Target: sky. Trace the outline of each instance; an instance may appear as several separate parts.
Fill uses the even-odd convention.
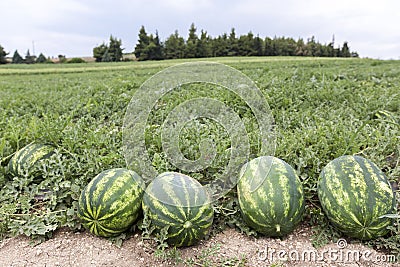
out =
[[[201,28],[213,37],[230,32],[231,28],[235,28],[237,36],[250,32],[261,37],[287,37],[307,39],[313,37],[322,44],[328,44],[334,38],[336,47],[347,41],[351,51],[357,51],[361,57],[381,59],[400,59],[400,0],[382,0],[378,1],[366,0],[203,0],[33,0],[2,0],[0,20],[0,44],[12,55],[16,49],[23,57],[28,49],[36,54],[42,53],[46,56],[55,57],[61,54],[68,57],[91,56],[93,47],[108,41],[110,34],[122,40],[124,52],[132,52],[137,42],[139,29],[143,24],[148,34],[158,32],[162,41],[176,30],[186,39],[190,25],[194,23],[199,35]]]

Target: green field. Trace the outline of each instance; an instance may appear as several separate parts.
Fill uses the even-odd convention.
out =
[[[135,92],[145,80],[164,68],[187,61],[180,60],[154,62],[102,63],[41,65],[5,65],[0,67],[0,238],[20,234],[42,239],[50,236],[54,230],[64,226],[79,230],[81,226],[76,217],[76,204],[81,190],[92,178],[102,171],[114,167],[124,167],[125,163],[122,151],[122,128],[126,108]],[[260,88],[270,107],[276,124],[277,144],[275,155],[289,163],[298,173],[304,185],[307,202],[304,222],[314,228],[316,246],[339,236],[327,223],[320,209],[316,189],[316,184],[320,171],[330,160],[345,154],[355,154],[363,156],[375,162],[393,182],[400,180],[400,61],[383,61],[368,59],[355,59],[271,57],[246,58],[218,58],[210,60],[226,64],[243,72]],[[172,108],[190,97],[209,95],[232,105],[232,109],[246,122],[246,128],[249,132],[252,157],[259,156],[256,123],[248,106],[235,96],[220,88],[204,87],[190,87],[182,87],[179,94],[172,93],[159,101],[166,104],[153,110],[149,117],[146,134],[146,143],[153,166],[160,171],[177,171],[176,167],[169,163],[161,145],[161,125],[166,115]],[[224,129],[212,121],[200,120],[188,124],[180,137],[180,146],[183,154],[192,160],[199,157],[199,141],[211,135],[216,142],[217,157],[210,168],[191,175],[200,181],[207,182],[219,175],[227,163],[230,142]],[[17,150],[34,141],[54,144],[58,151],[40,167],[45,178],[40,184],[32,183],[33,176],[11,178],[6,170],[7,162]],[[226,226],[236,227],[249,234],[253,233],[242,223],[238,209],[236,196],[233,191],[214,205],[217,213],[214,225],[214,233]],[[392,249],[396,253],[400,252],[400,227],[397,221],[388,237],[369,242],[373,246]],[[40,194],[46,194],[38,200]]]

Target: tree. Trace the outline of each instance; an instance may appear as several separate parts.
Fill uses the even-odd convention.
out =
[[[163,59],[163,47],[160,41],[159,35],[157,30],[156,29],[156,34],[154,38],[152,38],[151,43],[155,44],[154,45],[153,53],[152,54],[152,58],[150,59],[159,60]]]
[[[167,59],[172,59],[183,58],[184,56],[185,41],[183,37],[179,36],[179,34],[177,30],[176,29],[175,33],[170,35],[166,40],[164,44],[164,57]]]
[[[8,54],[0,44],[0,64],[6,64],[7,62],[6,57]]]
[[[275,38],[277,54],[281,56],[292,56],[296,55],[296,51],[297,45],[296,41],[292,38],[281,37],[276,39]]]
[[[306,47],[303,39],[301,38],[299,38],[296,43],[295,55],[298,56],[305,56],[306,54]]]
[[[12,63],[15,64],[20,64],[24,63],[24,60],[20,55],[16,49],[12,58]]]
[[[232,28],[229,37],[229,41],[228,56],[237,56],[239,52],[239,50],[238,41],[236,37],[235,28]]]
[[[59,61],[57,62],[62,63],[66,63],[67,61],[66,56],[61,54],[59,54],[58,57]]]
[[[36,60],[36,63],[47,63],[47,59],[41,52]]]
[[[111,62],[112,60],[111,56],[110,55],[108,47],[103,55],[102,54],[101,62]]]
[[[111,34],[110,38],[110,42],[108,50],[110,61],[114,62],[121,61],[121,60],[123,56],[123,49],[121,48],[122,42],[120,39],[114,38]]]
[[[201,32],[200,39],[198,40],[196,49],[197,51],[197,57],[201,57],[199,58],[206,57],[211,57],[212,55],[211,38],[207,33],[206,31],[201,30]]]
[[[213,52],[213,56],[217,57],[222,56],[227,56],[229,51],[229,43],[228,38],[226,33],[225,32],[222,36],[218,36],[217,38],[213,40],[212,45]]]
[[[121,40],[116,38],[111,35],[109,40],[110,40],[109,46],[103,42],[101,45],[93,48],[93,56],[96,60],[96,62],[112,62],[121,61],[121,60],[123,56],[123,49],[121,48],[122,42]]]
[[[329,57],[333,57],[337,56],[335,54],[334,46],[334,42],[333,41],[329,43],[326,48],[328,58]]]
[[[28,48],[25,58],[25,63],[27,64],[31,64],[35,63],[35,56],[31,56],[30,53],[29,49]]]
[[[345,41],[343,45],[340,53],[341,57],[350,57],[351,55],[349,47],[347,42]]]
[[[242,56],[247,56],[256,54],[256,52],[254,49],[254,36],[252,32],[249,32],[247,35],[243,35],[239,37],[238,43],[239,47],[239,55]]]
[[[70,59],[66,62],[69,63],[85,63],[87,62],[83,59],[78,57],[75,57]]]
[[[264,55],[267,56],[273,56],[274,54],[273,47],[274,49],[273,44],[273,40],[271,38],[267,37],[266,37],[264,41]]]
[[[102,44],[94,48],[93,49],[93,56],[96,60],[96,62],[101,62],[103,58],[104,55],[108,49],[107,45],[104,43],[102,43]]]
[[[318,45],[319,44],[315,41],[315,37],[313,36],[309,39],[308,40],[306,46],[306,56],[320,56]]]
[[[139,32],[139,39],[137,45],[135,46],[134,53],[137,59],[138,58],[140,60],[145,60],[147,59],[144,53],[148,45],[149,47],[150,42],[150,38],[147,34],[145,30],[144,26],[142,26]]]
[[[163,48],[158,35],[158,32],[156,32],[156,36],[155,37],[151,34],[149,37],[149,43],[141,52],[140,56],[140,60],[160,60],[164,58],[163,55]]]
[[[196,30],[195,26],[193,22],[190,27],[189,32],[188,38],[186,43],[185,52],[185,58],[193,58],[197,57],[199,53],[198,53],[197,49],[198,37],[196,33],[197,29]]]
[[[253,56],[262,56],[264,47],[263,49],[264,43],[263,45],[263,40],[257,35],[253,40],[253,46],[252,50],[253,50],[250,55]]]
[[[358,58],[359,56],[359,54],[358,53],[353,51],[352,53],[351,51],[351,57],[353,57]]]

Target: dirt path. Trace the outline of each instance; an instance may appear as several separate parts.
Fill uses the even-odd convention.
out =
[[[81,266],[90,267],[111,266],[109,267],[154,266],[254,266],[260,267],[271,266],[342,266],[350,267],[355,266],[400,266],[399,262],[391,264],[381,261],[388,256],[358,244],[340,244],[344,248],[339,248],[337,244],[331,244],[317,250],[313,248],[309,239],[311,229],[301,228],[283,240],[267,238],[251,238],[230,229],[196,246],[182,249],[172,250],[165,254],[165,259],[156,256],[153,249],[146,242],[142,242],[139,233],[124,242],[120,249],[105,239],[96,237],[87,233],[74,233],[65,229],[57,231],[52,239],[36,246],[32,247],[28,238],[22,236],[4,240],[0,244],[0,267],[18,267],[22,266],[33,267]]]

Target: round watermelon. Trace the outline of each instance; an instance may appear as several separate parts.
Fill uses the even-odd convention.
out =
[[[166,172],[156,177],[147,187],[144,194],[142,207],[145,215],[155,227],[156,232],[160,232],[163,229],[168,229],[167,238],[168,243],[177,247],[194,245],[207,234],[212,224],[213,218],[213,208],[210,202],[210,198],[207,192],[201,184],[196,180],[186,175],[173,172]]]
[[[107,237],[116,236],[130,228],[140,214],[142,197],[143,195],[144,182],[138,174],[129,170],[121,168],[117,168],[104,171],[91,180],[81,193],[78,204],[78,216],[81,220],[84,227],[97,236]]]
[[[258,232],[271,237],[278,237],[286,235],[294,230],[297,225],[301,222],[305,209],[305,204],[303,187],[293,168],[288,164],[282,160],[271,156],[263,156],[254,159],[245,164],[241,169],[239,181],[237,185],[238,199],[242,214],[245,222],[252,228]]]
[[[47,144],[43,144],[33,143],[24,147],[15,153],[9,162],[8,166],[8,170],[12,176],[22,176],[29,175],[34,166],[42,160],[50,157],[54,152],[54,147]]]
[[[347,236],[365,240],[376,238],[387,234],[389,230],[386,228],[392,224],[391,218],[381,217],[381,216],[395,212],[395,196],[388,180],[382,171],[372,162],[362,157],[346,155],[335,159],[327,164],[321,172],[318,184],[318,196],[322,207],[330,222],[339,230]]]

